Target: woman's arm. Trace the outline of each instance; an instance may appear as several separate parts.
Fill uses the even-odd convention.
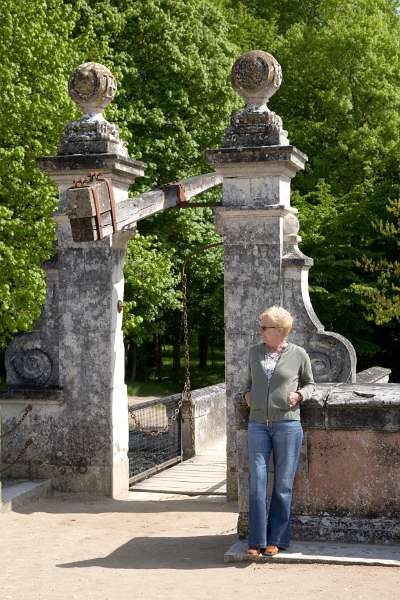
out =
[[[307,353],[306,353],[301,367],[299,381],[300,387],[298,391],[301,395],[301,399],[304,400],[309,399],[315,391],[315,384],[311,366],[311,361]]]
[[[249,353],[247,363],[246,377],[244,386],[243,395],[244,398],[247,405],[250,406],[251,401],[251,397],[250,393],[252,382],[251,370],[250,361],[250,351]]]

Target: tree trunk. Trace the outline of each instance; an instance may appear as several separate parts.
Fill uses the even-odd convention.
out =
[[[126,354],[126,366],[125,381],[129,381],[131,382],[135,381],[136,377],[137,365],[137,347],[135,343],[131,343],[127,349]]]
[[[161,383],[162,375],[162,348],[161,337],[158,333],[156,336],[156,371],[157,379],[158,383]]]
[[[152,342],[147,342],[140,346],[137,351],[137,380],[144,381],[148,380],[151,368],[155,366],[155,345],[154,341],[150,341]]]
[[[209,339],[208,335],[203,335],[199,334],[198,337],[199,364],[199,368],[204,369],[207,367],[208,350],[209,344]]]
[[[6,381],[6,377],[5,358],[5,350],[0,350],[0,381],[1,383],[5,383]]]

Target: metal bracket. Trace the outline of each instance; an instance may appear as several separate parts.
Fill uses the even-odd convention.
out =
[[[167,191],[171,191],[176,193],[178,202],[178,206],[185,203],[187,200],[185,186],[182,182],[171,182],[173,183],[168,183],[161,186],[161,189],[166,192]]]
[[[103,229],[99,196],[96,188],[92,184],[95,182],[105,182],[107,187],[110,204],[111,217],[112,223],[113,233],[117,232],[116,209],[116,204],[111,180],[105,177],[100,173],[96,172],[92,172],[85,178],[74,180],[74,185],[69,189],[87,187],[91,195],[95,208],[95,222],[99,240],[103,239]]]

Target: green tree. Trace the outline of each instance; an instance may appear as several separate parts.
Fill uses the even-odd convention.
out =
[[[54,226],[50,215],[56,206],[53,189],[49,184],[47,177],[36,168],[36,160],[39,155],[53,153],[63,124],[71,119],[73,112],[67,98],[65,81],[77,58],[71,51],[70,41],[72,8],[53,0],[30,2],[3,0],[0,24],[0,37],[2,41],[2,59],[0,63],[0,104],[1,110],[0,135],[2,142],[0,153],[0,345],[4,346],[7,340],[19,331],[29,329],[39,314],[46,293],[40,263],[53,253]]]
[[[374,277],[371,283],[367,281],[360,287],[364,303],[368,311],[368,318],[379,325],[389,324],[392,320],[400,321],[400,261],[395,258],[399,256],[400,240],[400,199],[389,202],[385,209],[389,212],[387,221],[382,219],[375,223],[376,228],[387,242],[386,256],[381,258],[363,258],[357,264]]]
[[[125,12],[126,25],[120,36],[113,40],[113,61],[122,76],[121,91],[117,99],[115,116],[129,142],[129,154],[145,161],[147,165],[146,176],[135,187],[136,191],[210,170],[204,160],[205,148],[219,145],[231,113],[240,106],[240,101],[232,91],[229,80],[230,67],[240,51],[250,49],[250,31],[258,32],[259,39],[273,38],[274,25],[263,27],[242,9],[239,17],[233,11],[204,0],[151,0],[145,3],[138,2],[130,5]],[[212,215],[209,210],[195,209],[159,215],[140,224],[140,232],[145,235],[156,235],[164,251],[174,255],[176,276],[180,278],[180,271],[184,258],[201,244],[218,240],[214,231]],[[200,326],[204,324],[204,313],[213,316],[206,322],[214,324],[211,333],[214,339],[221,339],[221,326],[223,315],[221,301],[222,279],[222,257],[220,253],[206,253],[201,260],[201,271],[193,262],[189,275],[189,296],[191,332],[198,336]],[[169,311],[166,317],[169,324],[167,335],[174,348],[174,373],[178,375],[182,329],[180,312],[175,309]],[[128,288],[126,293],[128,300],[135,300]],[[129,277],[129,265],[125,271]]]
[[[135,379],[137,366],[137,348],[156,338],[165,332],[167,326],[166,319],[168,312],[178,309],[180,305],[180,295],[177,289],[178,278],[174,268],[173,253],[167,253],[154,236],[137,236],[129,242],[125,265],[125,283],[124,318],[123,327],[127,352],[127,374],[130,379]]]
[[[3,0],[0,24],[0,37],[2,44],[0,67],[0,137],[2,141],[0,154],[0,347],[4,347],[8,340],[19,332],[29,330],[39,315],[45,298],[45,282],[40,264],[54,253],[54,222],[51,216],[57,204],[55,191],[47,176],[39,171],[35,163],[39,156],[53,154],[65,124],[77,116],[77,111],[68,97],[66,82],[74,67],[90,57],[95,60],[107,55],[107,39],[98,39],[95,28],[96,20],[85,2],[80,0],[73,4],[56,0],[25,1],[21,0]],[[118,28],[117,10],[108,8],[104,7],[95,11],[97,22],[106,23],[110,33]],[[85,13],[89,16],[92,26],[78,32],[77,28]]]
[[[312,298],[318,314],[325,325],[341,332],[352,340],[358,352],[361,368],[371,362],[373,355],[382,358],[393,341],[378,330],[384,313],[386,324],[393,323],[393,311],[388,310],[393,292],[384,286],[377,271],[366,272],[361,263],[378,265],[390,258],[392,249],[382,231],[373,225],[386,214],[386,206],[399,195],[399,159],[400,125],[398,108],[400,101],[400,83],[397,65],[400,54],[400,22],[395,10],[395,3],[384,0],[362,0],[335,2],[321,0],[318,4],[317,19],[306,19],[300,16],[287,27],[285,37],[279,39],[276,54],[283,67],[284,85],[271,101],[271,107],[282,116],[292,142],[310,156],[306,172],[293,180],[297,192],[294,201],[300,209],[302,249],[316,260],[310,275]],[[374,293],[375,310],[371,312],[371,289],[381,290]],[[390,266],[392,282],[396,277],[396,267]]]

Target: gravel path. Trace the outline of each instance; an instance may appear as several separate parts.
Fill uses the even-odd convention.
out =
[[[399,600],[400,569],[394,568],[360,566],[261,564],[249,563],[223,564],[223,554],[235,540],[236,505],[225,501],[223,497],[195,497],[143,493],[130,493],[125,501],[84,499],[73,496],[59,496],[41,501],[23,512],[0,514],[0,600],[123,600],[127,599],[200,600],[252,600],[262,598],[306,600],[323,599],[357,600],[362,599]]]

